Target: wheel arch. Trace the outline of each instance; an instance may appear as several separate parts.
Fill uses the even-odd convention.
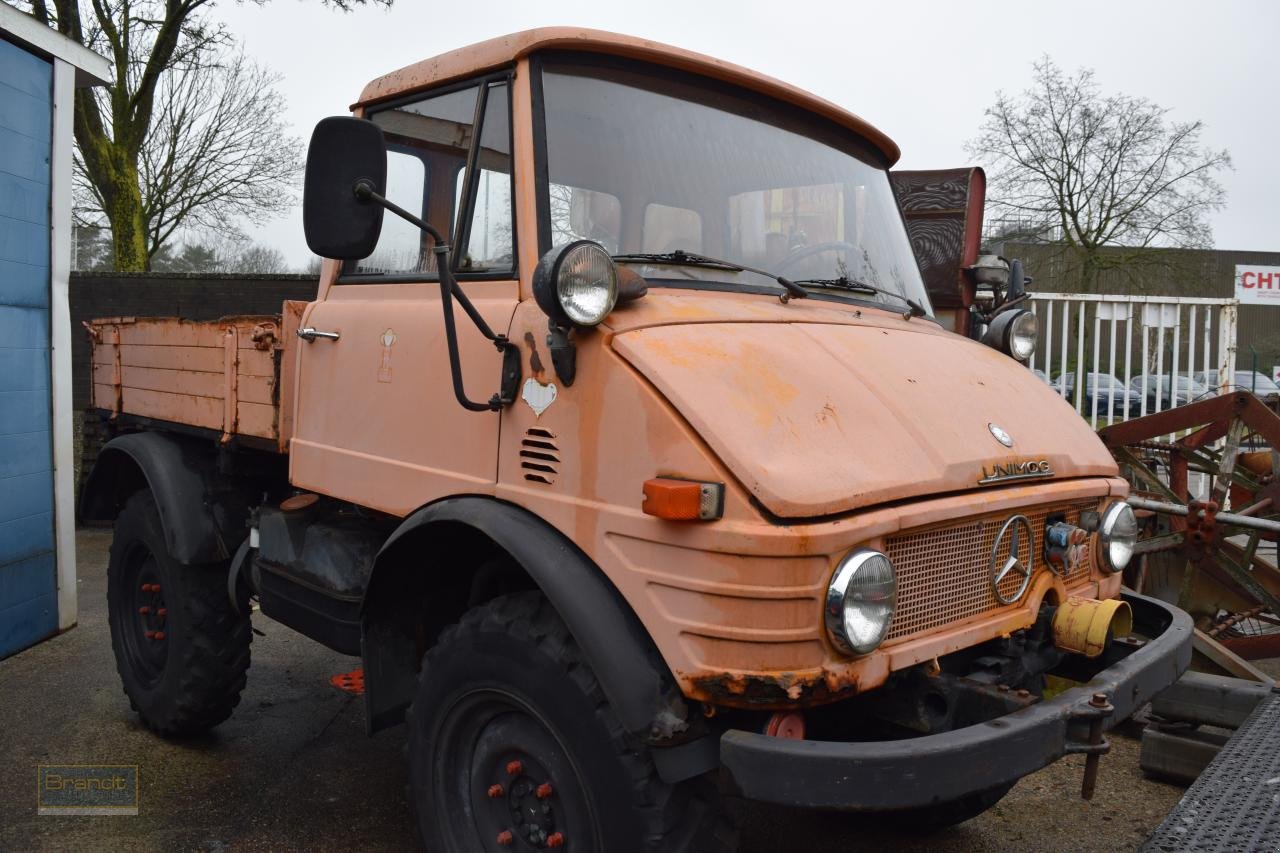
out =
[[[634,611],[603,572],[564,535],[528,510],[490,497],[464,496],[444,499],[410,514],[388,539],[377,556],[366,594],[362,626],[369,727],[374,731],[399,722],[412,694],[423,653],[438,631],[455,621],[467,608],[511,589],[484,574],[484,557],[509,557],[556,609],[591,666],[626,729],[654,740],[669,738],[685,727],[685,704],[665,663]],[[473,561],[467,599],[461,602],[457,589],[446,583],[446,593],[439,597],[429,588],[442,572],[424,570],[417,555],[424,549],[448,559],[458,548],[492,548]],[[420,605],[425,601],[432,611],[419,619]],[[474,600],[478,581],[481,599]]]
[[[226,511],[229,504],[225,499],[215,500],[209,487],[217,468],[217,451],[200,440],[158,432],[137,432],[117,436],[105,444],[92,471],[86,481],[80,498],[79,515],[81,521],[104,523],[114,521],[130,496],[141,489],[149,489],[157,505],[169,554],[182,564],[214,563],[228,560],[247,532],[238,513]]]

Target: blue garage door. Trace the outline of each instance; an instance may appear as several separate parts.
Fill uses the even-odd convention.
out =
[[[49,234],[52,64],[0,39],[0,658],[55,632],[57,625],[51,427],[49,304],[50,284],[50,243]]]

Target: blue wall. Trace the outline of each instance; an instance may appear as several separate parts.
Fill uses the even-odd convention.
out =
[[[52,64],[0,39],[0,658],[57,631],[54,539],[49,318]]]

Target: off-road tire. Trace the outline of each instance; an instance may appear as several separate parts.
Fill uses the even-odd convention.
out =
[[[250,662],[251,631],[247,592],[237,613],[228,599],[225,564],[206,566],[179,565],[168,553],[161,521],[152,493],[144,488],[130,497],[116,520],[108,567],[108,617],[114,654],[125,693],[144,724],[164,737],[184,737],[204,732],[228,718],[239,701]]]
[[[471,610],[457,624],[445,630],[425,658],[409,719],[408,756],[409,792],[419,836],[430,853],[537,850],[554,844],[537,836],[560,832],[567,849],[591,853],[662,851],[666,853],[726,853],[736,848],[736,831],[710,778],[701,777],[671,786],[660,779],[645,744],[624,730],[596,678],[562,620],[539,592],[507,595]],[[536,800],[533,786],[554,783],[554,793]],[[524,807],[543,812],[518,822],[513,816]],[[504,845],[496,839],[505,829],[513,833]]]

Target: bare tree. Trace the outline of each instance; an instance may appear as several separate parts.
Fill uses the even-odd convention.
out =
[[[1151,251],[1159,247],[1203,248],[1213,245],[1207,214],[1225,205],[1225,192],[1215,175],[1231,165],[1228,153],[1201,146],[1202,122],[1173,122],[1167,110],[1142,97],[1102,94],[1091,70],[1083,69],[1067,75],[1046,56],[1036,63],[1033,86],[1017,97],[998,92],[996,103],[987,110],[978,136],[968,143],[969,154],[988,167],[988,218],[1004,235],[1057,243],[1066,255],[1066,265],[1082,290],[1095,290],[1100,271],[1143,267],[1169,255]]]
[[[249,274],[275,274],[291,272],[285,256],[276,248],[257,243],[253,243],[245,247],[225,263],[225,271]]]
[[[205,19],[201,14],[214,0],[25,0],[24,4],[36,19],[89,48],[105,53],[114,63],[115,80],[109,89],[80,88],[75,93],[74,133],[85,175],[110,226],[116,269],[138,271],[147,269],[149,228],[141,185],[142,153],[150,138],[161,87],[169,71],[207,71],[212,57],[231,43],[226,29]],[[346,10],[368,2],[390,5],[391,0],[326,0],[327,5]]]
[[[236,53],[217,57],[218,61],[202,69],[174,69],[166,74],[159,89],[158,109],[146,143],[141,150],[139,166],[148,255],[153,255],[179,228],[214,227],[238,218],[258,225],[272,215],[288,210],[297,198],[292,188],[301,169],[302,140],[287,133],[283,119],[284,99],[274,87],[281,78]]]

